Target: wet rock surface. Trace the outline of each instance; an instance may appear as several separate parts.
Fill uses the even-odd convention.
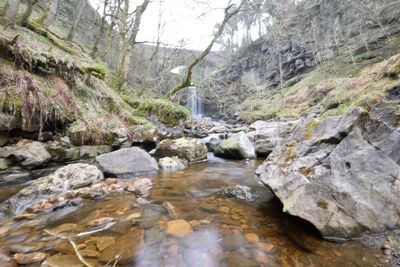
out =
[[[161,158],[158,163],[159,167],[163,170],[177,170],[184,169],[187,165],[188,164],[186,160],[183,160],[175,156],[173,157],[169,157]]]
[[[252,144],[247,136],[243,131],[238,133],[234,134],[227,139],[223,141],[215,148],[214,153],[215,156],[231,159],[254,159],[256,156],[254,148]]]
[[[27,140],[23,140],[14,146],[10,146],[4,147],[0,150],[0,158],[8,159],[10,161],[14,163],[18,163],[27,168],[32,168],[40,166],[50,160],[51,156],[47,151],[42,143],[38,142],[31,142]]]
[[[361,110],[356,110],[341,117],[330,117],[324,120],[306,119],[298,123],[288,137],[279,142],[264,164],[257,171],[260,181],[269,187],[282,202],[284,211],[309,221],[326,237],[343,238],[357,237],[369,232],[380,232],[400,227],[400,219],[396,211],[400,208],[397,200],[400,196],[399,177],[400,170],[399,159],[400,134],[393,121],[384,116],[380,116],[378,110],[369,112]]]
[[[104,180],[104,176],[96,166],[78,163],[79,164],[72,164],[61,168],[51,175],[41,178],[35,181],[29,186],[23,189],[0,205],[1,212],[16,214],[22,213],[27,207],[32,206],[42,200],[52,195],[64,194],[66,192],[84,187],[86,187]]]
[[[171,139],[166,139],[160,142],[157,147],[154,155],[161,158],[164,157],[171,157],[175,156],[185,160],[190,163],[197,162],[207,159],[207,149],[203,142],[199,139],[191,138],[181,138],[173,140]]]
[[[96,160],[100,167],[105,173],[118,177],[137,176],[147,174],[158,171],[158,167],[157,163],[147,152],[140,148],[134,147],[129,148],[125,148],[106,154],[101,155],[96,157]]]
[[[247,201],[253,201],[258,197],[255,191],[249,187],[247,186],[237,185],[235,186],[230,187],[223,189],[225,190],[220,191],[220,195],[221,194],[229,198],[234,198]]]

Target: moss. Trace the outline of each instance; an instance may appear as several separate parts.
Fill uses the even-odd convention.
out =
[[[126,122],[132,125],[144,125],[149,124],[149,121],[142,117],[135,116],[131,116],[126,118]]]
[[[77,133],[86,131],[86,127],[84,123],[80,120],[79,119],[69,125],[67,129],[67,132],[72,135]]]
[[[390,65],[385,73],[385,75],[392,78],[396,78],[400,73],[400,60],[399,60],[392,65]]]
[[[317,202],[317,206],[320,208],[324,209],[328,209],[328,202],[324,200],[321,200]]]
[[[184,106],[176,105],[166,100],[160,99],[148,99],[141,101],[137,109],[137,115],[144,116],[155,115],[159,117],[160,121],[169,126],[174,126],[178,124],[180,120],[184,120],[188,118],[189,114],[189,110]]]
[[[91,65],[84,64],[84,67],[82,71],[86,73],[89,73],[95,77],[100,79],[103,80],[106,78],[107,71],[107,67],[101,64]]]
[[[133,98],[133,97],[126,95],[120,95],[121,99],[124,101],[133,108],[135,109],[139,107],[140,103],[140,101],[136,99]]]
[[[313,168],[306,167],[302,167],[298,169],[299,173],[300,173],[305,176],[307,177],[311,176],[315,174],[315,169]]]

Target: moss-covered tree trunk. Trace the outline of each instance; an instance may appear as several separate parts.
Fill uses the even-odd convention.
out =
[[[27,7],[23,15],[22,14],[21,24],[24,28],[25,27],[28,25],[28,21],[32,14],[34,5],[39,1],[37,0],[28,0],[26,1]]]
[[[104,0],[104,4],[102,17],[101,19],[100,28],[92,48],[91,55],[94,59],[97,56],[99,49],[98,47],[101,39],[103,36],[105,32],[106,26],[107,20],[106,22],[107,13],[107,9],[109,4],[109,0]]]
[[[8,7],[7,12],[5,16],[6,24],[5,28],[9,27],[13,28],[16,22],[18,10],[20,6],[21,0],[13,0],[8,2]]]
[[[43,18],[43,26],[47,28],[55,21],[58,13],[59,7],[62,1],[60,0],[48,0],[48,3],[46,13]]]
[[[116,74],[116,82],[115,87],[120,90],[127,80],[127,76],[131,58],[132,56],[133,49],[136,44],[136,40],[138,33],[140,29],[140,25],[143,14],[147,8],[151,0],[144,0],[142,4],[136,8],[135,12],[135,16],[132,27],[129,31],[130,32],[130,36],[128,40],[126,40],[126,31],[127,33],[126,25],[127,23],[125,22],[124,34],[124,38],[122,40],[122,35],[120,35],[120,52]]]
[[[0,13],[0,16],[3,17],[5,16],[9,7],[9,1],[6,1],[6,2],[3,7]]]
[[[85,8],[85,1],[83,0],[79,0],[77,8],[76,8],[74,17],[72,25],[70,30],[67,36],[67,40],[72,41],[76,33],[79,23],[80,20],[83,14],[83,12]]]

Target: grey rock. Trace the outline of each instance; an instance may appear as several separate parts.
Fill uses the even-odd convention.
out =
[[[228,187],[221,191],[221,194],[225,196],[230,198],[234,198],[247,201],[254,201],[258,197],[255,191],[256,190],[254,190],[247,186],[239,185],[235,185],[237,186]]]
[[[297,124],[297,121],[282,122],[268,121],[257,121],[250,125],[248,130],[247,135],[252,143],[258,156],[268,156],[272,152],[275,147],[287,134],[291,132],[292,128]]]
[[[5,186],[10,185],[21,184],[29,180],[31,175],[31,173],[27,171],[19,170],[6,170],[4,171],[0,171],[0,186]]]
[[[180,159],[179,158],[174,156],[175,157],[165,157],[160,159],[158,163],[159,167],[163,170],[178,170],[183,169],[187,167],[187,161]]]
[[[3,148],[0,152],[0,157],[9,159],[13,162],[18,163],[27,168],[34,168],[42,165],[50,160],[51,156],[47,151],[42,143],[38,142],[29,142],[24,144],[13,146],[8,146]]]
[[[78,163],[74,164],[68,165],[59,169],[51,175],[37,179],[29,186],[23,189],[0,205],[0,211],[13,214],[20,214],[28,207],[32,206],[51,195],[59,195],[71,190],[77,189],[101,182],[105,178],[101,172],[96,166],[87,164]]]
[[[244,132],[234,134],[227,139],[221,142],[214,151],[214,155],[220,157],[224,158],[239,159],[252,159],[256,157],[255,150],[252,144],[247,136]]]
[[[215,151],[216,147],[222,142],[222,140],[226,139],[226,135],[222,134],[212,134],[207,137],[202,139],[203,142],[206,146],[209,152],[211,152]]]
[[[147,152],[140,148],[136,147],[129,148],[125,148],[109,153],[101,155],[96,157],[96,161],[105,173],[119,177],[137,176],[154,172],[158,171],[158,167],[157,163]]]
[[[399,157],[400,135],[399,131],[381,120],[381,116],[358,109],[342,117],[330,117],[320,122],[316,120],[312,123],[306,120],[299,123],[288,137],[278,144],[264,163],[257,171],[260,181],[270,188],[283,204],[284,211],[309,221],[327,238],[347,238],[358,237],[369,232],[380,232],[400,227],[400,217],[398,216],[400,191],[400,174]]]
[[[0,147],[4,146],[8,143],[9,139],[9,135],[8,132],[2,131],[0,131]]]
[[[180,138],[174,140],[170,139],[166,139],[160,142],[157,147],[154,155],[161,158],[164,157],[171,157],[176,156],[182,159],[186,160],[190,163],[201,161],[207,159],[207,149],[203,142],[199,139],[191,138]]]
[[[93,158],[99,155],[111,152],[112,151],[112,147],[109,145],[99,145],[97,146],[83,146],[79,147],[80,154],[80,158]]]

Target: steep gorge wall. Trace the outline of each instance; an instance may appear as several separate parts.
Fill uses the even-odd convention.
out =
[[[278,42],[269,36],[262,37],[248,47],[244,48],[236,55],[235,59],[220,72],[221,76],[232,82],[241,82],[245,87],[250,77],[254,85],[261,84],[265,87],[277,87],[281,85],[281,81],[285,82],[297,75],[302,73],[326,61],[341,55],[347,55],[351,61],[357,56],[369,50],[373,50],[381,46],[384,40],[400,33],[400,0],[385,0],[379,1],[369,0],[365,1],[357,0],[328,0],[310,1],[306,0],[299,4],[287,25],[282,26],[285,33],[285,39]]]

